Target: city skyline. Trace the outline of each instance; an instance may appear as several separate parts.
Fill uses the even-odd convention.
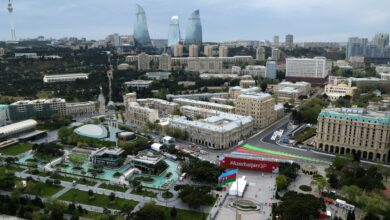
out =
[[[383,7],[377,7],[368,1],[360,0],[356,1],[350,0],[339,2],[332,0],[326,2],[302,0],[291,2],[286,0],[272,1],[267,0],[260,3],[254,0],[242,2],[214,0],[213,1],[199,0],[195,2],[183,2],[176,0],[160,2],[148,0],[140,3],[145,10],[148,18],[149,34],[152,39],[166,39],[169,25],[170,18],[175,15],[181,16],[180,27],[187,27],[187,16],[197,9],[201,11],[203,34],[203,41],[221,41],[242,39],[251,40],[271,40],[274,35],[278,35],[283,39],[286,34],[293,33],[295,42],[312,41],[329,41],[346,42],[350,36],[371,37],[377,32],[388,32],[388,23],[390,23],[390,16],[385,9],[390,7],[390,2],[382,0],[376,1]],[[132,34],[135,22],[136,1],[117,0],[113,2],[107,2],[99,0],[92,2],[88,0],[80,2],[59,0],[55,2],[44,0],[32,2],[25,0],[14,1],[14,19],[16,31],[18,38],[32,38],[40,35],[57,38],[74,36],[79,37],[85,37],[89,39],[102,39],[109,34],[115,33],[126,34]],[[9,28],[10,19],[6,9],[8,3],[4,1],[0,7],[0,13],[5,19],[0,20],[0,40],[10,40]]]

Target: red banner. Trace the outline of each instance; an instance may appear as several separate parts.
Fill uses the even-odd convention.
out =
[[[253,170],[257,171],[273,173],[277,173],[278,171],[278,162],[268,161],[259,160],[253,159],[230,157],[225,157],[220,163],[221,166],[227,168],[234,168],[248,170]]]

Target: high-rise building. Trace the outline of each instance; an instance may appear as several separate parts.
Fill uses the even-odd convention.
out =
[[[266,63],[266,78],[274,79],[276,78],[277,66],[276,61],[270,60],[269,59]]]
[[[271,46],[275,47],[279,47],[280,45],[279,40],[279,36],[277,35],[276,34],[273,38],[273,45]]]
[[[110,43],[113,46],[117,48],[121,46],[121,38],[119,34],[117,33],[113,33],[115,34],[112,34],[108,36],[107,35],[106,41]]]
[[[174,57],[182,57],[183,55],[183,45],[179,44],[176,44],[174,47],[174,52],[173,50],[174,54]]]
[[[144,10],[140,5],[136,4],[136,22],[134,28],[134,38],[137,45],[142,46],[152,46],[151,41],[149,33],[147,24],[147,20],[146,15]]]
[[[198,57],[199,55],[199,49],[197,45],[195,44],[191,44],[189,47],[189,57]]]
[[[265,60],[265,48],[263,47],[258,47],[256,50],[256,60],[263,61],[261,60]]]
[[[211,45],[205,45],[204,48],[204,56],[208,57],[212,57],[213,55],[213,46]]]
[[[294,46],[294,44],[293,35],[289,34],[287,36],[286,34],[285,43],[285,47],[288,48],[293,48]]]
[[[251,92],[249,93],[245,93],[238,96],[236,100],[236,114],[243,115],[252,116],[254,119],[254,128],[263,128],[271,124],[276,119],[276,115],[274,110],[275,100],[270,94],[266,93],[257,93]]]
[[[190,16],[188,20],[186,32],[185,44],[188,45],[192,44],[201,45],[202,43],[202,28],[199,10],[195,10]]]
[[[168,37],[168,47],[172,47],[171,48],[180,43],[181,37],[179,22],[179,17],[177,16],[173,16],[170,21]]]
[[[353,154],[360,155],[361,158],[371,160],[377,160],[387,162],[389,161],[390,139],[390,118],[389,114],[377,112],[369,111],[362,109],[338,108],[334,109],[328,108],[330,109],[323,109],[318,117],[318,122],[315,143],[317,149],[328,152],[343,155],[348,155]]]
[[[312,58],[286,58],[286,79],[289,80],[296,81],[300,80],[310,82],[315,84],[324,82],[325,79],[329,74],[331,67],[327,61],[325,57],[316,57]]]
[[[374,37],[372,41],[372,44],[377,46],[384,47],[389,45],[389,34],[387,33],[377,33]]]
[[[159,61],[159,68],[160,70],[169,71],[171,70],[171,56],[166,53],[165,53],[161,55],[160,54]]]
[[[5,52],[4,48],[0,48],[0,57],[4,56]]]
[[[272,54],[271,55],[273,60],[280,60],[281,54],[280,50],[277,48],[273,48],[272,50]]]
[[[9,109],[8,105],[4,105],[0,104],[0,127],[5,125],[9,123],[10,122]]]
[[[227,46],[221,46],[223,45],[219,46],[219,57],[228,57],[229,53],[229,50]]]
[[[138,70],[149,70],[150,68],[150,56],[147,54],[143,52],[139,54],[138,55]]]
[[[219,57],[228,57],[228,47],[226,46],[221,46],[223,45],[219,46]]]

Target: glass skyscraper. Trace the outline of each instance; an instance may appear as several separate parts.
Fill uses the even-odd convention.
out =
[[[140,5],[136,4],[136,22],[134,28],[134,39],[136,43],[136,45],[143,46],[152,46],[151,41],[148,29],[146,15],[144,10]]]
[[[170,21],[168,37],[168,47],[173,47],[179,43],[181,38],[179,23],[179,17],[177,16],[173,16]]]
[[[191,15],[188,20],[186,32],[185,44],[188,45],[192,44],[201,45],[202,43],[202,28],[201,23],[199,10],[195,10]]]

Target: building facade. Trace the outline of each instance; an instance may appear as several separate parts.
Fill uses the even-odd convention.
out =
[[[159,70],[168,71],[172,70],[171,69],[171,56],[166,53],[162,54],[161,54],[159,58]]]
[[[198,45],[195,44],[191,44],[189,47],[189,57],[198,57],[199,55],[199,49]]]
[[[313,83],[323,83],[328,76],[331,68],[325,57],[316,57],[312,58],[286,58],[286,80],[293,81],[300,81],[298,80],[307,81]]]
[[[77,116],[84,115],[94,115],[92,114],[96,113],[96,103],[91,101],[87,102],[75,103],[66,103],[66,114],[69,115]]]
[[[138,55],[138,70],[142,71],[143,70],[149,70],[150,68],[150,56],[147,54],[143,52],[139,54]]]
[[[73,73],[69,74],[65,74],[49,75],[45,75],[43,78],[43,82],[46,83],[63,82],[68,82],[75,81],[79,79],[81,80],[85,80],[88,79],[88,74],[86,73]]]
[[[199,10],[195,10],[190,16],[188,19],[187,27],[186,32],[185,43],[186,45],[195,44],[200,46],[202,43],[202,27],[201,23],[200,14]]]
[[[272,79],[276,79],[277,66],[276,61],[268,60],[267,59],[266,66],[266,78]]]
[[[147,107],[151,109],[155,109],[158,110],[160,116],[167,116],[172,114],[177,110],[179,109],[179,105],[176,103],[170,102],[165,100],[153,98],[148,98],[144,99],[137,99],[136,101],[142,106]]]
[[[9,109],[8,105],[1,105],[0,103],[0,127],[5,125],[9,123],[10,122]]]
[[[265,54],[265,48],[263,47],[258,47],[256,50],[256,60],[261,61],[266,59]]]
[[[223,63],[221,59],[214,57],[199,57],[197,58],[190,58],[188,59],[187,70],[188,71],[203,73],[205,72],[210,73],[222,73],[223,71]]]
[[[275,110],[274,111],[275,100],[270,94],[264,93],[259,93],[250,92],[239,95],[236,100],[236,114],[252,116],[254,120],[254,127],[259,129],[266,127],[275,121],[276,117]]]
[[[136,45],[141,46],[150,46],[152,45],[148,29],[146,14],[144,10],[140,5],[136,4],[136,20],[134,28],[134,34],[133,34]]]
[[[280,60],[281,56],[281,52],[280,49],[276,48],[274,48],[273,47],[271,56],[273,60]]]
[[[219,57],[228,57],[228,47],[226,46],[221,45],[220,47],[219,45]]]
[[[288,48],[293,48],[294,46],[294,44],[293,35],[289,34],[287,36],[286,34],[285,43],[285,47]]]
[[[17,121],[35,118],[38,119],[46,119],[50,118],[53,114],[66,115],[66,101],[63,99],[56,98],[54,99],[45,99],[31,100],[33,101],[28,100],[24,100],[13,103],[9,105],[9,111],[10,117],[12,121]]]
[[[174,46],[173,55],[174,53],[174,57],[183,57],[183,45],[179,44],[177,44]]]
[[[344,155],[353,154],[359,154],[362,159],[385,161],[385,162],[389,161],[390,139],[390,115],[386,113],[370,112],[363,109],[354,109],[342,108],[340,109],[326,109],[322,110],[318,118],[317,133],[315,138],[316,148],[326,152]]]
[[[147,108],[149,107],[144,107],[140,105],[136,102],[131,102],[129,103],[125,103],[126,107],[127,107],[126,112],[126,118],[127,122],[140,126],[144,125],[149,122],[154,123],[159,120],[159,114],[158,110]]]
[[[274,93],[277,98],[277,103],[282,103],[299,104],[301,101],[300,97],[304,96],[308,96],[310,91],[311,87],[310,83],[304,82],[298,82],[294,83],[288,82],[282,82],[275,86],[274,89]]]
[[[172,47],[171,48],[180,43],[181,37],[179,21],[179,17],[177,16],[172,16],[170,22],[169,26],[168,39],[168,47]]]
[[[345,96],[349,96],[352,97],[354,93],[358,88],[353,86],[352,85],[351,81],[347,82],[349,83],[341,83],[327,84],[325,87],[325,93],[329,98],[331,101],[335,101],[341,97]]]

